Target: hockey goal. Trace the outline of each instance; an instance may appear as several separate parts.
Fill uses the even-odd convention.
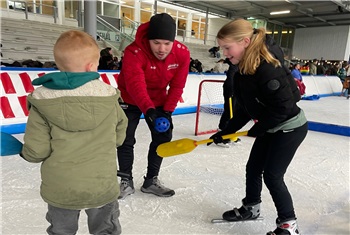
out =
[[[222,114],[224,110],[224,106],[223,87],[224,80],[202,80],[199,85],[196,114],[195,129],[195,136],[199,135],[210,134],[214,133],[218,131],[219,122]],[[242,128],[238,131],[246,131],[250,129],[254,125],[254,121],[252,120]]]
[[[217,131],[221,115],[222,115],[224,108],[223,86],[224,80],[204,80],[200,82],[199,87],[198,94],[196,115],[195,128],[195,135],[201,135],[213,133]]]

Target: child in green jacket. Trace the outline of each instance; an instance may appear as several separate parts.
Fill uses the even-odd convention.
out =
[[[127,119],[118,102],[119,96],[119,91],[99,80],[97,69],[99,62],[99,47],[91,36],[81,31],[72,30],[63,33],[58,39],[54,47],[54,53],[55,61],[61,72],[49,73],[32,81],[33,85],[41,86],[28,96],[27,101],[30,112],[27,123],[21,155],[25,160],[36,163],[41,162],[41,195],[44,201],[48,203],[48,210],[46,218],[50,225],[47,230],[47,234],[75,234],[78,229],[78,222],[80,211],[84,209],[88,217],[88,225],[90,234],[121,234],[121,227],[119,221],[119,205],[117,199],[119,195],[119,185],[117,179],[116,147],[121,145],[125,138]]]

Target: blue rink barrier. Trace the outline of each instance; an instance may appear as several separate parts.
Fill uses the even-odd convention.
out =
[[[322,123],[310,121],[308,122],[309,126],[309,130],[332,134],[347,136],[349,137],[350,135],[350,127],[346,126],[337,125],[333,124]]]
[[[4,156],[15,155],[20,153],[22,149],[22,143],[14,137],[8,133],[0,132],[1,134],[1,141],[0,156]]]
[[[25,132],[26,123],[19,123],[17,124],[5,125],[1,125],[1,132],[7,133],[10,134],[20,134]]]
[[[314,131],[332,134],[340,135],[345,136],[349,136],[350,138],[350,127],[332,124],[309,121],[309,130]],[[26,123],[19,123],[21,124],[2,125],[1,128],[1,132],[7,133],[10,134],[20,134],[25,132]],[[191,106],[187,107],[182,107],[176,108],[174,112],[173,111],[173,115],[180,115],[194,113],[196,112],[196,106]],[[143,118],[143,115],[140,117]]]

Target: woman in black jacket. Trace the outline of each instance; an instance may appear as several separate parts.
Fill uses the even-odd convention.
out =
[[[237,19],[223,26],[217,34],[218,43],[224,54],[232,64],[238,65],[238,71],[234,76],[234,94],[236,102],[233,117],[225,128],[211,137],[216,144],[224,141],[222,136],[227,134],[234,133],[239,130],[252,119],[257,120],[247,135],[256,138],[246,166],[246,195],[242,201],[243,205],[239,208],[228,211],[222,215],[225,220],[234,221],[256,219],[260,214],[261,193],[263,180],[271,195],[277,211],[278,217],[276,221],[277,227],[274,231],[267,234],[280,235],[289,234],[294,235],[299,233],[291,196],[284,182],[284,175],[298,148],[306,136],[308,129],[307,121],[303,111],[296,104],[300,97],[296,95],[295,84],[291,82],[290,73],[286,70],[276,54],[270,52],[266,42],[266,32],[264,28],[253,29],[250,22],[242,19]]]

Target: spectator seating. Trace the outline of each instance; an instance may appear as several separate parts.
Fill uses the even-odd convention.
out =
[[[42,62],[54,60],[52,51],[55,41],[62,32],[72,29],[77,29],[82,30],[82,28],[77,28],[77,27],[34,21],[27,20],[23,19],[1,18],[1,40],[2,46],[1,51],[3,55],[2,60],[4,62],[11,63],[15,61],[21,61],[29,59],[42,61]]]
[[[214,46],[210,45],[205,45],[201,44],[187,43],[185,42],[184,44],[189,48],[190,52],[190,56],[194,59],[198,59],[202,64],[203,68],[203,72],[204,72],[213,68],[215,68],[214,67],[216,63],[219,59],[217,58],[210,57],[210,53],[207,51]]]

